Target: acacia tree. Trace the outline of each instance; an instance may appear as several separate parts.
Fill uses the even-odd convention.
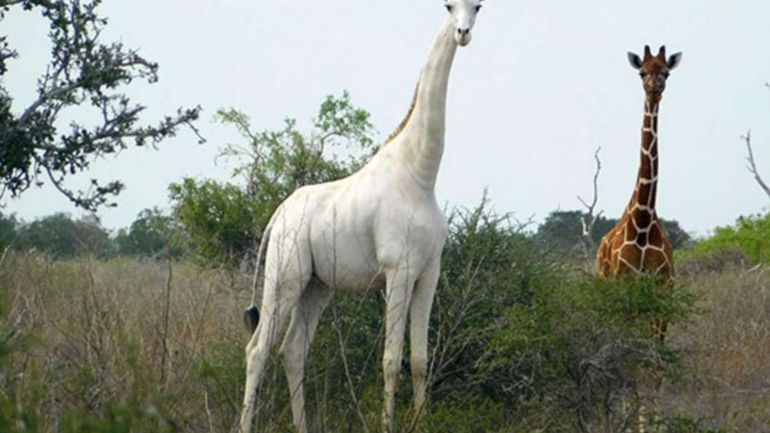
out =
[[[51,59],[45,71],[38,80],[36,99],[18,112],[12,105],[13,97],[7,92],[3,79],[10,61],[19,54],[9,46],[6,36],[0,36],[0,200],[6,196],[17,197],[30,188],[49,182],[77,206],[92,211],[103,205],[115,205],[110,199],[122,191],[122,183],[113,180],[105,182],[92,178],[90,189],[77,191],[65,185],[65,178],[87,170],[94,159],[118,152],[131,146],[155,145],[176,133],[181,126],[188,125],[197,133],[192,124],[199,116],[200,108],[182,109],[152,125],[140,124],[139,117],[146,107],[135,103],[123,92],[126,86],[138,78],[153,83],[158,80],[158,65],[140,56],[136,50],[126,48],[120,42],[104,42],[100,36],[108,20],[99,16],[96,10],[102,0],[0,0],[0,23],[9,11],[38,11],[49,24],[48,37],[51,43]],[[85,108],[96,114],[89,117],[87,122],[73,121],[66,129],[57,124],[57,120],[79,114]]]

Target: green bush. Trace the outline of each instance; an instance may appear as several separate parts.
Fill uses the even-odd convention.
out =
[[[695,247],[681,256],[682,261],[700,260],[737,253],[744,255],[752,263],[757,264],[761,263],[770,264],[770,214],[762,216],[740,217],[734,226],[717,228],[712,236],[697,243]]]
[[[589,277],[569,277],[556,286],[541,286],[534,293],[531,302],[518,304],[508,309],[506,326],[499,329],[494,342],[495,353],[489,367],[494,372],[510,403],[526,425],[549,431],[621,431],[634,416],[635,411],[660,369],[676,365],[675,351],[655,338],[652,327],[653,320],[663,320],[670,323],[683,319],[690,310],[691,302],[685,291],[678,289],[668,293],[656,279],[605,281]]]
[[[442,259],[442,273],[436,295],[431,322],[431,340],[437,347],[434,359],[432,399],[437,404],[444,401],[451,403],[490,400],[494,402],[504,401],[499,377],[484,371],[490,360],[491,344],[496,333],[503,324],[506,311],[513,306],[530,303],[534,294],[543,288],[558,284],[563,267],[538,248],[535,241],[524,233],[509,215],[499,215],[490,209],[484,198],[480,205],[470,210],[455,210],[449,220],[449,235]]]

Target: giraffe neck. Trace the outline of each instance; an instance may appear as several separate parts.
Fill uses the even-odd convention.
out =
[[[397,147],[396,151],[410,168],[415,178],[424,188],[434,188],[444,148],[446,100],[449,78],[457,47],[453,37],[454,27],[449,18],[442,27],[434,43],[420,77],[412,110],[404,125],[392,145]]]
[[[629,212],[644,212],[649,213],[650,217],[654,216],[657,196],[659,154],[658,149],[658,123],[659,101],[648,98],[645,103],[645,112],[642,130],[642,137],[640,157],[640,164],[636,184],[636,189],[629,205]]]

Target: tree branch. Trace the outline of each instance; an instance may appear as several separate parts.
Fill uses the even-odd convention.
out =
[[[42,92],[38,97],[21,115],[18,122],[23,126],[28,122],[30,118],[38,109],[44,105],[52,102],[52,100],[67,94],[81,87],[81,84],[76,82],[61,86],[55,87],[47,91]]]
[[[18,4],[22,3],[24,0],[0,0],[0,8],[5,8]]]
[[[749,130],[746,134],[741,137],[745,142],[747,149],[748,156],[746,157],[747,163],[747,168],[749,172],[753,175],[756,181],[762,189],[768,196],[770,199],[770,189],[761,176],[758,171],[756,165],[751,142],[751,131]]]

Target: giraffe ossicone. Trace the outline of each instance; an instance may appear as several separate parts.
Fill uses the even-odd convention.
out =
[[[253,304],[246,312],[247,321],[256,327],[246,348],[247,372],[240,426],[241,433],[251,432],[259,387],[271,349],[282,336],[281,350],[290,391],[293,420],[300,433],[307,433],[303,380],[305,363],[322,312],[337,289],[364,293],[378,289],[385,289],[386,304],[385,321],[383,430],[387,433],[394,431],[394,401],[408,316],[410,328],[410,359],[416,422],[425,407],[428,372],[428,322],[439,275],[441,254],[447,235],[447,225],[436,199],[434,188],[444,148],[446,99],[449,76],[458,45],[467,46],[482,0],[445,0],[449,14],[436,39],[421,74],[413,104],[405,120],[394,135],[365,166],[349,177],[333,182],[301,187],[278,207],[265,230],[258,254],[257,269],[265,252],[264,283],[259,316],[255,305],[258,279],[255,272]],[[288,330],[282,332],[288,319]]]

